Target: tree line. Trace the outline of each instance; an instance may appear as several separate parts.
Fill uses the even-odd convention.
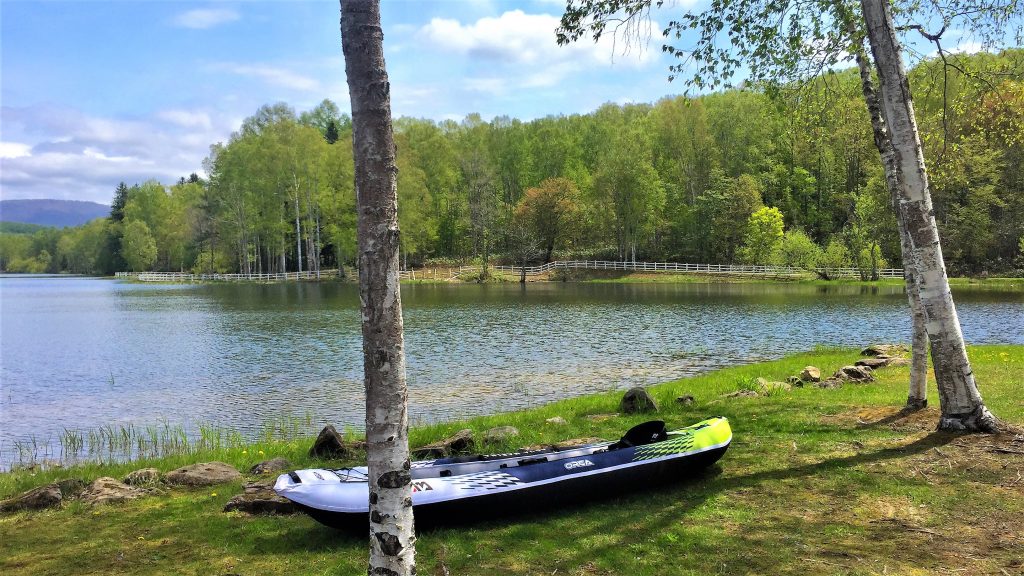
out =
[[[500,115],[489,122],[472,113],[460,122],[401,118],[394,121],[398,174],[400,248],[403,265],[500,261],[521,263],[568,259],[654,260],[683,262],[781,264],[814,269],[827,278],[834,268],[855,266],[867,280],[880,268],[901,265],[900,240],[855,69],[827,73],[801,85],[772,90],[753,85],[694,97],[667,97],[653,104],[606,104],[590,114],[546,117],[526,122]],[[351,266],[355,260],[355,198],[350,119],[328,100],[300,114],[284,103],[262,106],[226,142],[213,145],[204,163],[205,179],[193,174],[169,186],[153,181],[116,187],[110,217],[63,230],[48,229],[29,234],[0,234],[0,269],[13,272],[109,273],[126,270],[265,273]],[[932,198],[950,274],[1024,274],[1024,51],[951,56],[954,66],[928,59],[911,70],[917,115],[932,183]]]

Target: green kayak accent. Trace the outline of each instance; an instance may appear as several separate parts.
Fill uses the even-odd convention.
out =
[[[671,455],[703,450],[713,447],[723,445],[731,441],[732,433],[728,420],[723,417],[715,417],[687,427],[669,432],[666,440],[652,444],[636,447],[633,461],[642,461]]]

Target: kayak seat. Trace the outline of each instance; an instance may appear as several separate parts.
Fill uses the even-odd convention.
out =
[[[667,431],[664,421],[656,420],[636,425],[626,432],[618,442],[611,444],[608,448],[609,451],[636,446],[640,446],[662,441],[667,439]]]

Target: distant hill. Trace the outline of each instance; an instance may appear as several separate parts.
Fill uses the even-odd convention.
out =
[[[96,218],[108,216],[110,211],[109,206],[93,202],[49,199],[30,199],[26,200],[0,200],[0,222],[14,222],[56,227],[78,226]]]

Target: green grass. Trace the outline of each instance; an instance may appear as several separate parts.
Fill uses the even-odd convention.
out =
[[[907,368],[880,369],[877,382],[831,390],[801,388],[768,397],[726,399],[721,396],[744,387],[757,376],[779,381],[812,363],[828,373],[857,359],[854,350],[821,349],[767,363],[733,368],[651,387],[662,409],[659,416],[675,427],[718,414],[731,418],[735,442],[718,466],[699,476],[673,485],[564,510],[421,532],[417,544],[419,574],[628,574],[632,575],[763,574],[1020,574],[1024,568],[1024,455],[1024,444],[1011,436],[960,436],[933,432],[938,412],[933,408],[901,418],[894,415],[906,398]],[[60,510],[0,516],[0,574],[365,574],[366,541],[322,527],[306,517],[251,517],[220,512],[225,502],[241,488],[236,484],[198,490],[176,490],[130,503],[90,508],[75,502]],[[416,428],[410,432],[414,447],[467,427],[479,432],[496,425],[515,425],[523,434],[513,445],[488,447],[494,450],[588,436],[615,438],[645,416],[618,416],[604,420],[587,419],[586,415],[614,413],[620,396],[616,392],[567,400],[526,411]],[[314,464],[305,455],[309,440],[297,439],[167,457],[135,464],[91,465],[64,470],[22,471],[0,475],[0,497],[62,477],[116,476],[147,464],[166,471],[184,463],[218,458],[245,469],[262,459],[283,454],[300,467]],[[993,412],[1009,423],[1024,423],[1024,404],[1020,400],[1024,346],[981,346],[969,350],[982,392]],[[697,401],[688,407],[673,402],[678,395],[693,394]],[[545,419],[558,415],[569,421],[565,426],[545,424]]]

